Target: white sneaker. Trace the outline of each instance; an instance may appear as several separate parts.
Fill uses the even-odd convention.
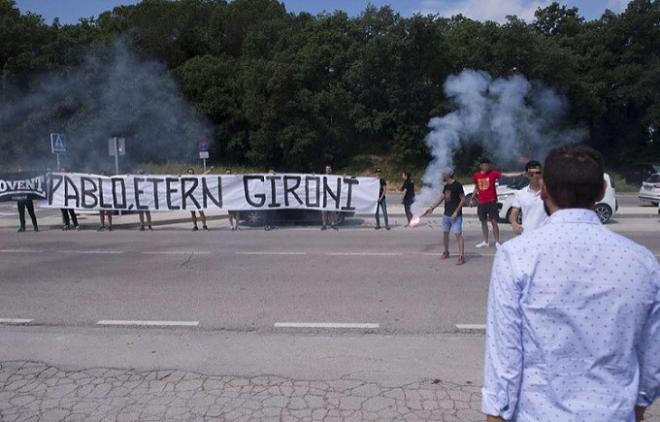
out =
[[[496,242],[495,245],[496,249],[498,249],[503,245],[499,242]]]
[[[489,246],[489,244],[487,242],[483,241],[482,242],[476,245],[475,247],[478,248],[485,248]]]

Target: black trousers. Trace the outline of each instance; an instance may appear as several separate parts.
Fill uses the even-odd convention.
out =
[[[410,223],[413,217],[413,214],[411,210],[412,203],[403,202],[405,213],[408,223]]]
[[[25,209],[27,208],[29,214],[34,228],[38,228],[37,220],[35,215],[33,202],[33,200],[18,200],[17,202],[19,217],[20,227],[25,229]]]
[[[65,226],[70,226],[70,223],[73,222],[74,227],[78,227],[78,222],[76,214],[74,210],[72,209],[61,209],[62,216],[64,221]]]

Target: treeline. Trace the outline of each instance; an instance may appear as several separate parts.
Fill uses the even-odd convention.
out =
[[[511,16],[505,24],[473,21],[464,17],[421,16],[403,17],[388,7],[368,7],[356,18],[341,12],[326,14],[290,13],[277,0],[145,0],[135,6],[122,6],[74,25],[46,24],[40,16],[19,12],[13,0],[0,0],[0,64],[3,92],[27,91],[46,72],[69,72],[82,62],[89,47],[124,37],[141,57],[158,59],[171,70],[188,102],[212,123],[211,155],[225,162],[302,171],[319,169],[327,161],[338,167],[359,165],[357,156],[383,155],[404,166],[423,165],[429,158],[424,143],[429,118],[451,111],[451,105],[443,95],[442,86],[447,76],[468,68],[485,70],[496,78],[518,72],[533,80],[541,80],[569,98],[571,124],[582,125],[589,131],[588,142],[610,157],[610,164],[623,165],[660,158],[660,0],[633,0],[622,15],[606,11],[600,19],[587,22],[576,9],[554,3],[539,11],[531,24]],[[4,139],[16,150],[25,139]]]

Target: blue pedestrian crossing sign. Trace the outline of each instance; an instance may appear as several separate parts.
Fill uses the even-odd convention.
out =
[[[52,153],[66,153],[66,139],[65,134],[59,133],[51,133],[50,136],[51,145],[51,149]]]

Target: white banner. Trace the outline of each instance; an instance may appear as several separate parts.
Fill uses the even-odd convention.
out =
[[[380,185],[378,178],[340,176],[336,175],[286,174],[208,175],[127,175],[107,176],[77,173],[51,173],[48,178],[46,207],[97,210],[169,211],[186,210],[237,210],[310,209],[359,213],[375,213]]]

